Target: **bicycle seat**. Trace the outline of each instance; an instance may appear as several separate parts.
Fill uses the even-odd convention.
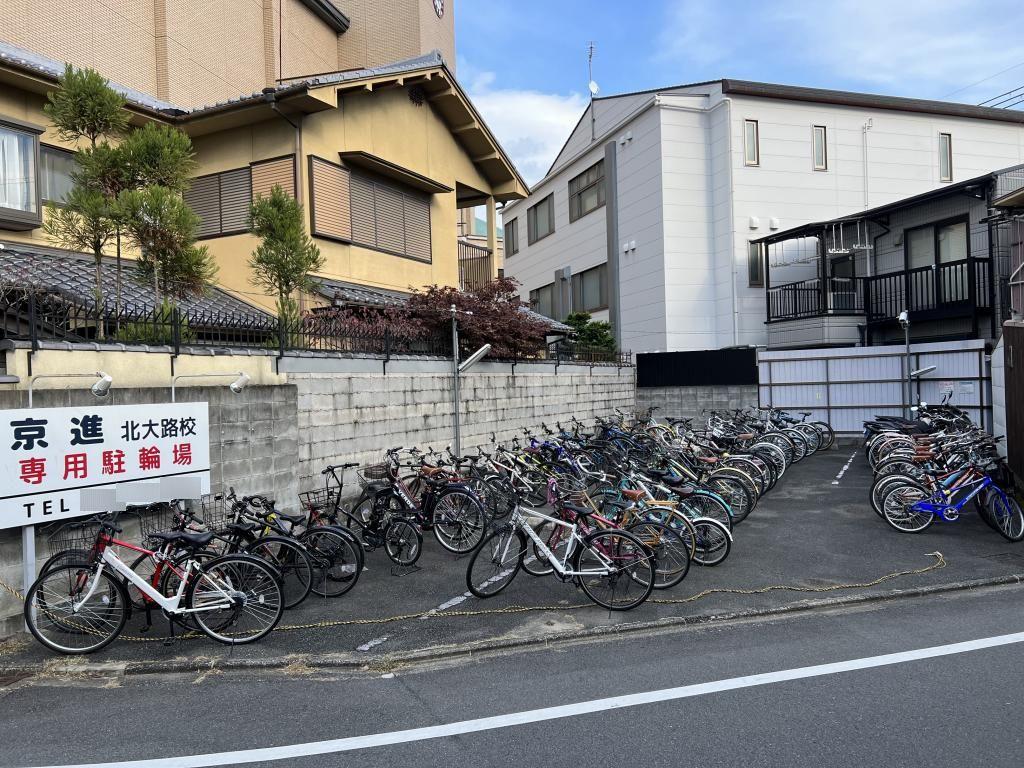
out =
[[[643,499],[645,495],[644,491],[640,490],[624,489],[621,492],[624,497],[633,501],[637,501]]]
[[[698,456],[697,459],[702,462],[708,464],[717,464],[720,460],[716,457],[708,457]]]
[[[560,505],[563,510],[569,511],[582,516],[588,516],[594,513],[594,510],[589,508],[566,503]]]
[[[246,533],[254,532],[260,528],[258,524],[250,522],[245,522],[241,523],[229,523],[226,527],[226,529],[233,532]]]
[[[276,513],[277,517],[294,525],[301,524],[306,521],[306,515],[303,513],[285,513],[277,511]]]
[[[197,548],[205,546],[214,538],[215,532],[192,533],[183,531],[167,531],[165,532],[157,532],[150,535],[152,539],[181,546],[188,548]]]
[[[747,441],[755,439],[755,434],[751,432],[746,432],[735,435],[735,440]]]

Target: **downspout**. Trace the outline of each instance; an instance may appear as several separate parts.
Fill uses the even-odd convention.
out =
[[[873,126],[873,118],[869,118],[862,126],[862,151],[863,173],[863,181],[864,199],[863,204],[866,211],[869,207],[869,168],[868,145],[868,133]]]
[[[733,347],[739,346],[738,327],[738,293],[736,283],[736,256],[735,249],[736,231],[733,175],[733,164],[734,160],[733,151],[732,120],[732,98],[723,98],[719,104],[726,104],[728,108],[727,133],[727,153],[729,160],[727,167],[729,175],[729,219],[733,228],[730,252],[730,275],[732,306],[732,313]],[[707,111],[710,121],[710,113],[719,105],[717,104]],[[765,292],[765,299],[767,302],[767,296]]]

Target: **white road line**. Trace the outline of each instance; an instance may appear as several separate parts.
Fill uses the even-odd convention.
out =
[[[378,645],[388,640],[389,636],[382,636],[370,640],[356,648],[357,651],[366,652]]]
[[[839,482],[843,476],[849,468],[854,460],[858,454],[858,451],[855,450],[847,462],[841,469],[837,474],[831,485],[839,485]]]
[[[344,752],[428,740],[596,713],[609,710],[683,699],[721,692],[899,664],[1015,644],[1024,642],[1024,632],[1009,634],[914,650],[732,678],[690,685],[592,700],[570,704],[419,728],[290,745],[197,755],[118,762],[52,766],[47,768],[201,768],[287,759]]]

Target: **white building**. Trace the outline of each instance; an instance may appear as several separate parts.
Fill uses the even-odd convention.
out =
[[[540,311],[560,319],[571,309],[587,309],[598,319],[611,319],[623,348],[634,352],[711,349],[767,342],[762,249],[750,241],[808,222],[829,220],[1024,162],[1024,111],[729,80],[721,80],[595,99],[582,116],[549,171],[528,198],[504,206],[505,273],[519,280]]]

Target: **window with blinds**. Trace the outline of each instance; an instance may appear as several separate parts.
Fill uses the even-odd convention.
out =
[[[598,266],[573,275],[571,279],[572,293],[572,311],[591,312],[608,308],[607,288],[607,264],[602,264]]]
[[[568,182],[569,206],[570,223],[605,205],[604,163],[602,159]]]
[[[294,156],[290,155],[263,161],[258,161],[246,167],[198,177],[191,180],[190,188],[184,194],[185,201],[200,218],[198,237],[202,239],[243,233],[248,231],[248,220],[251,203],[256,198],[269,195],[274,186],[279,186],[291,197],[295,197],[295,179]]]
[[[431,243],[430,204],[428,196],[389,184],[385,184],[374,179],[357,173],[350,174],[351,241],[355,244],[397,255],[429,262],[432,258]]]

